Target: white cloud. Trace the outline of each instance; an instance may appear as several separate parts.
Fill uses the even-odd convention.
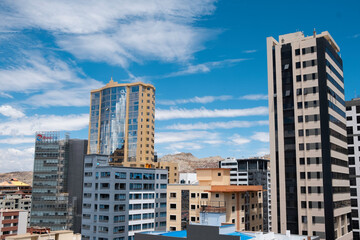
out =
[[[237,145],[242,145],[250,142],[252,140],[239,136],[241,135],[235,134],[233,135],[228,139],[234,144]]]
[[[44,107],[51,106],[88,106],[90,101],[90,90],[98,88],[104,85],[100,82],[83,76],[81,70],[71,64],[65,62],[50,56],[46,57],[35,51],[36,52],[29,52],[19,53],[17,57],[18,61],[17,65],[9,67],[5,69],[0,69],[0,83],[3,91],[12,92],[23,92],[33,94],[27,99],[21,102],[32,106],[40,106]]]
[[[174,108],[166,109],[156,109],[156,120],[182,119],[187,118],[204,118],[227,117],[232,117],[249,116],[268,115],[268,107],[253,107],[255,108],[239,109],[216,109],[212,110],[204,108],[194,109]]]
[[[34,143],[35,141],[34,137],[14,137],[10,138],[0,139],[0,143],[5,144],[16,144],[14,145],[19,144],[30,143]]]
[[[10,98],[13,99],[13,96],[9,94],[2,92],[0,92],[0,97],[6,98]]]
[[[251,139],[263,142],[269,142],[269,132],[256,132],[252,137],[251,135]]]
[[[165,149],[172,151],[178,152],[186,150],[186,151],[193,150],[198,150],[203,148],[203,146],[201,144],[192,142],[176,142],[178,143],[173,143],[166,146]]]
[[[0,69],[0,83],[2,91],[7,92],[13,92],[36,91],[58,87],[62,87],[65,83],[77,83],[81,81],[77,76],[76,72],[67,64],[60,60],[50,57],[46,59],[45,57],[35,52],[19,54],[18,59],[19,62],[17,66],[11,66],[4,69]]]
[[[246,95],[239,98],[239,99],[244,100],[266,100],[268,99],[268,95],[260,94],[253,94],[251,95]]]
[[[251,59],[239,58],[237,59],[227,59],[219,61],[209,62],[199,64],[195,65],[189,65],[183,70],[166,75],[165,78],[192,74],[201,73],[206,73],[211,71],[211,69],[224,67],[225,66],[230,66],[236,63],[248,60],[250,60]]]
[[[211,14],[215,11],[214,0],[193,1],[189,0],[165,1],[147,0],[109,1],[43,1],[39,0],[25,1],[6,1],[0,14],[2,18],[0,29],[11,30],[34,29],[42,29],[52,33],[60,47],[70,52],[80,59],[88,59],[92,61],[104,61],[110,64],[126,67],[129,62],[136,61],[140,63],[140,59],[158,59],[164,61],[186,61],[192,58],[193,53],[204,48],[202,43],[218,32],[209,29],[194,27],[193,23],[203,16]]]
[[[155,137],[155,142],[158,144],[167,143],[182,142],[196,140],[212,140],[217,139],[219,138],[218,133],[214,133],[205,131],[188,131],[184,132],[156,132]]]
[[[250,50],[245,50],[242,52],[250,54],[248,53],[254,53],[258,51],[254,49]]]
[[[26,117],[19,119],[0,123],[0,135],[8,136],[10,135],[14,136],[33,135],[37,131],[74,131],[83,129],[88,126],[89,118],[89,114],[81,114],[77,115],[73,114],[71,115],[60,116],[54,115],[37,115],[30,117]]]
[[[245,128],[257,126],[268,125],[268,120],[262,120],[260,121],[236,121],[216,122],[209,122],[207,123],[201,122],[190,124],[176,124],[164,127],[166,128],[164,129],[175,130],[204,130],[215,129],[219,128],[222,129],[241,128]]]
[[[33,166],[34,153],[34,149],[35,148],[32,147],[28,148],[0,148],[0,172],[2,173],[16,171],[28,171],[32,170]]]
[[[213,102],[218,100],[223,101],[233,99],[233,97],[228,95],[224,95],[222,96],[208,96],[198,97],[196,96],[192,98],[186,99],[167,100],[157,100],[157,102],[156,103],[160,105],[173,105],[191,103],[200,103],[204,104]]]
[[[13,106],[7,105],[1,105],[0,108],[0,114],[1,114],[7,117],[16,118],[20,118],[25,116],[25,114],[21,111],[12,107]]]

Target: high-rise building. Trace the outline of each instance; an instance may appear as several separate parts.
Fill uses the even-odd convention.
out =
[[[230,169],[230,185],[260,185],[264,188],[263,199],[263,231],[268,232],[272,231],[271,226],[271,199],[270,201],[271,193],[270,179],[269,160],[267,159],[257,158],[247,159],[243,159],[227,158],[219,162],[219,168],[225,168]]]
[[[310,235],[316,235],[324,239],[352,239],[350,220],[351,214],[349,173],[347,151],[343,69],[342,58],[338,55],[340,49],[328,31],[317,35],[315,31],[312,36],[305,37],[302,32],[298,32],[279,36],[279,42],[271,37],[267,38],[268,83],[271,170],[272,206],[272,231],[284,233],[288,230],[295,234]]]
[[[214,225],[235,224],[237,231],[262,231],[263,227],[262,208],[262,198],[263,190],[262,186],[234,186],[230,185],[230,173],[229,169],[224,169],[218,168],[212,169],[207,168],[203,169],[197,169],[197,176],[198,184],[172,184],[168,185],[167,194],[167,230],[175,231],[183,230],[189,222],[196,223]]]
[[[89,137],[88,154],[102,154],[111,156],[111,161],[122,165],[136,167],[140,161],[144,168],[145,164],[153,164],[154,160],[154,142],[155,98],[155,88],[150,84],[141,83],[119,84],[112,80],[105,86],[96,90],[91,91],[91,101],[89,131]]]
[[[84,191],[83,206],[82,229],[81,231],[83,240],[102,239],[118,239],[133,240],[134,233],[144,231],[164,231],[166,227],[166,193],[168,174],[169,172],[165,169],[121,167],[108,164],[108,155],[102,155],[92,154],[85,157],[84,178]]]
[[[129,167],[143,167],[150,168],[167,169],[169,173],[168,180],[171,184],[179,181],[178,172],[178,164],[174,162],[158,162],[154,151],[155,89],[153,85],[139,82],[137,83],[119,84],[111,79],[111,81],[103,87],[99,89],[91,91],[90,121],[89,126],[89,137],[88,154],[100,154],[109,156],[110,165]]]
[[[360,98],[356,98],[346,102],[347,133],[348,147],[348,159],[349,163],[350,183],[352,221],[352,224],[354,239],[360,239],[359,215],[360,215],[360,159]]]
[[[82,191],[83,187],[82,180],[84,156],[87,148],[87,140],[69,139],[69,137],[63,138],[60,137],[60,132],[36,132],[33,178],[32,201],[30,224],[31,226],[48,227],[52,230],[57,230],[70,229],[80,233],[81,219],[81,213]]]

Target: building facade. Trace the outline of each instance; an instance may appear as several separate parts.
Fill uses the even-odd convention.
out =
[[[338,53],[340,49],[328,32],[305,37],[302,31],[279,36],[279,42],[271,37],[267,38],[268,83],[271,170],[272,182],[272,231],[284,233],[287,229],[296,234],[319,236],[323,239],[352,239],[350,220],[351,214],[349,173],[347,151],[343,69],[342,60]]]
[[[1,183],[0,184],[0,209],[24,210],[28,212],[27,217],[28,215],[28,226],[30,223],[31,199],[31,197],[32,187],[28,184],[22,182],[16,179],[12,179],[9,181],[5,181]]]
[[[230,185],[260,185],[264,188],[263,199],[263,232],[271,232],[271,220],[272,222],[271,213],[271,188],[270,179],[269,160],[267,159],[256,158],[252,159],[242,159],[228,158],[222,161],[219,161],[219,168],[225,168],[230,169]]]
[[[142,162],[145,168],[145,163],[152,164],[154,161],[154,137],[155,105],[155,88],[150,84],[139,83],[119,84],[111,80],[107,85],[102,88],[91,91],[89,134],[88,154],[97,154],[112,155],[112,162],[122,164],[127,166],[136,167],[137,162]]]
[[[92,154],[85,157],[84,176],[83,211],[82,222],[82,239],[86,240],[99,239],[107,240],[118,239],[131,240],[136,232],[157,230],[162,232],[166,227],[166,191],[168,179],[168,173],[166,169],[136,168],[112,166],[108,164],[108,155],[102,155]]]
[[[360,198],[358,197],[360,193],[360,97],[346,102],[347,133],[348,147],[348,159],[349,163],[350,183],[351,202],[352,224],[354,239],[360,239],[359,214],[360,216]]]
[[[182,230],[190,223],[198,223],[212,225],[235,224],[237,230],[240,231],[248,230],[253,231],[260,231],[263,229],[262,206],[262,186],[234,186],[230,185],[230,171],[227,169],[197,169],[197,176],[198,184],[172,184],[168,185],[167,196],[167,231],[177,231]]]
[[[36,132],[33,180],[32,201],[30,222],[30,226],[48,227],[52,230],[73,229],[74,226],[78,226],[75,230],[79,233],[81,220],[77,216],[81,214],[81,210],[77,207],[80,200],[81,204],[82,190],[82,178],[77,176],[83,172],[83,160],[87,147],[87,140],[77,140],[69,139],[69,137],[64,138],[60,138],[61,132]]]
[[[10,236],[26,233],[27,229],[28,217],[28,211],[24,210],[10,210],[6,209],[6,210],[1,209],[0,212],[0,239],[6,239]]]

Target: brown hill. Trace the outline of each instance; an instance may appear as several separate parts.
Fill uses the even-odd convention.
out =
[[[23,171],[21,172],[14,172],[4,173],[0,173],[0,182],[7,181],[13,178],[15,178],[22,182],[32,185],[33,176],[33,172],[31,171]]]
[[[194,156],[190,153],[180,153],[176,154],[172,154],[166,155],[160,158],[160,161],[168,162],[171,161],[177,162],[179,165],[179,172],[195,172],[196,167],[197,168],[218,168],[218,162],[222,160],[223,160],[223,158],[219,156],[202,158],[198,158]]]

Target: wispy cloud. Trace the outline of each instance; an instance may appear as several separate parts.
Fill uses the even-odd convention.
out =
[[[20,118],[25,116],[25,114],[21,111],[9,105],[1,105],[0,108],[0,114],[1,114],[7,117],[14,118]]]
[[[232,135],[229,139],[231,142],[232,143],[236,145],[241,145],[251,142],[251,140],[247,138],[245,138],[237,134]]]
[[[15,65],[10,65],[6,68],[0,69],[0,83],[5,94],[8,95],[8,92],[24,92],[30,94],[30,97],[21,103],[33,106],[40,106],[44,107],[51,106],[89,106],[90,90],[98,88],[104,84],[100,82],[83,75],[81,70],[71,64],[67,63],[52,56],[44,56],[38,51],[27,52],[19,53],[17,57],[18,61]]]
[[[198,1],[184,0],[160,2],[148,0],[129,1],[108,1],[104,2],[79,0],[70,4],[66,1],[23,1],[5,1],[0,12],[2,19],[0,26],[4,31],[10,31],[35,28],[45,30],[54,36],[58,45],[78,58],[99,62],[106,62],[113,65],[119,65],[126,68],[130,61],[140,62],[147,59],[159,60],[167,62],[183,62],[192,58],[193,53],[203,49],[203,42],[219,31],[212,30],[193,26],[195,21],[204,16],[212,14],[215,10],[214,0],[206,0]]]
[[[250,94],[252,95],[247,95],[239,97],[240,100],[266,100],[268,99],[268,95],[262,94]]]
[[[184,132],[157,132],[155,135],[155,141],[157,144],[178,142],[191,141],[197,139],[201,139],[201,140],[205,139],[209,140],[210,139],[215,139],[219,137],[218,133],[214,133],[206,131],[188,131]]]
[[[193,109],[178,108],[162,109],[156,109],[156,120],[182,119],[189,118],[205,118],[228,117],[252,116],[268,115],[268,107],[253,107],[255,108],[239,109],[213,109],[215,110],[203,108]]]
[[[251,139],[263,142],[269,142],[269,132],[256,132],[252,137],[251,135]]]
[[[7,93],[1,92],[0,93],[0,97],[4,98],[8,98],[13,99],[13,96]]]
[[[18,119],[9,121],[1,122],[0,125],[0,135],[7,136],[16,136],[33,135],[37,131],[74,131],[83,129],[88,126],[89,118],[89,114],[81,114],[77,115],[74,114],[70,115],[61,116],[53,115],[37,115],[30,117],[25,117]]]
[[[198,97],[196,96],[192,98],[185,99],[167,100],[157,100],[157,104],[160,105],[173,105],[191,103],[200,103],[204,104],[213,102],[218,100],[220,101],[224,101],[228,100],[233,99],[233,97],[228,95],[225,95],[221,96],[208,96]]]
[[[350,37],[352,38],[356,38],[360,37],[360,33],[356,34],[355,34]]]
[[[243,58],[240,58],[236,59],[226,59],[224,60],[211,62],[203,63],[195,65],[189,65],[184,69],[180,71],[172,73],[169,74],[164,76],[165,78],[170,77],[174,77],[178,76],[194,74],[199,73],[205,73],[209,72],[213,69],[216,68],[220,68],[226,66],[231,66],[235,64],[243,61],[250,60],[250,59]]]
[[[258,126],[268,125],[268,120],[265,120],[261,121],[235,121],[215,122],[209,122],[207,123],[201,122],[190,124],[176,124],[164,127],[166,128],[164,129],[175,130],[200,130],[221,129],[242,128],[247,128],[251,127]]]
[[[250,53],[254,53],[258,51],[254,49],[251,50],[245,50],[242,52],[249,54]]]

